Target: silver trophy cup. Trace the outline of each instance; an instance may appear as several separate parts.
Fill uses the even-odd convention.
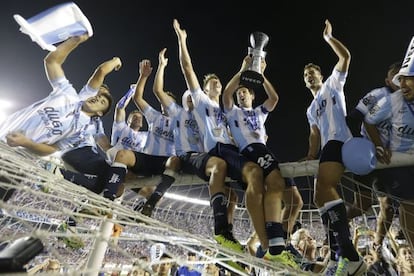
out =
[[[253,88],[262,85],[264,80],[262,74],[261,69],[261,65],[262,59],[266,58],[266,53],[264,49],[268,43],[269,39],[269,36],[262,32],[255,32],[250,35],[250,41],[251,47],[248,48],[248,54],[252,56],[252,61],[251,65],[247,70],[242,73],[240,83],[245,86]]]

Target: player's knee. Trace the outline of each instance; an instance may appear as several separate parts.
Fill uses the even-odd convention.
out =
[[[179,157],[175,156],[171,156],[167,161],[166,166],[167,169],[170,169],[174,171],[178,171],[180,169],[181,163]]]
[[[225,161],[223,159],[215,157],[211,157],[209,161],[208,162],[207,171],[211,172],[211,174],[216,174],[214,175],[221,174],[226,174],[227,172],[227,165]]]
[[[252,162],[247,162],[243,168],[243,175],[246,179],[247,180],[254,180],[263,182],[263,171],[257,164]]]

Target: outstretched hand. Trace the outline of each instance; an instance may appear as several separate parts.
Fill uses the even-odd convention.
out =
[[[159,64],[163,66],[167,66],[168,64],[168,58],[165,57],[165,54],[167,50],[167,48],[163,48],[159,53]]]
[[[252,57],[250,55],[246,55],[243,60],[242,65],[240,71],[242,72],[247,70],[248,69],[252,62]]]
[[[173,26],[178,38],[186,40],[185,39],[187,38],[187,34],[185,30],[183,29],[181,29],[180,25],[177,19],[174,19],[173,22]]]
[[[139,64],[139,71],[140,75],[145,76],[143,77],[148,77],[151,73],[153,69],[151,65],[151,64],[150,60],[146,59],[143,59]]]
[[[120,58],[118,57],[113,57],[113,61],[115,62],[114,70],[117,71],[122,67],[122,62]]]
[[[6,141],[8,145],[12,147],[23,146],[27,145],[31,140],[28,138],[23,134],[19,132],[10,132],[6,137]]]
[[[332,26],[328,19],[326,19],[325,22],[325,27],[323,32],[323,36],[326,41],[328,41],[331,37],[332,39]]]

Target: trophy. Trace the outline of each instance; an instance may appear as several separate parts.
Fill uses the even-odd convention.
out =
[[[255,32],[250,35],[250,41],[251,47],[248,48],[248,54],[252,56],[252,62],[249,68],[241,74],[240,83],[248,87],[253,88],[262,85],[264,80],[262,74],[261,69],[261,65],[262,59],[264,59],[267,53],[263,49],[268,44],[269,38],[265,33],[261,32]]]

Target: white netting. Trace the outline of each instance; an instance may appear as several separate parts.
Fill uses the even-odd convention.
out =
[[[165,251],[178,266],[187,264],[186,254],[190,251],[197,253],[198,259],[193,264],[200,270],[208,263],[216,263],[232,271],[232,267],[227,264],[230,259],[262,271],[268,271],[268,275],[280,275],[306,273],[291,270],[285,266],[267,262],[251,256],[247,253],[239,254],[219,246],[212,238],[213,220],[209,199],[207,184],[200,182],[196,177],[179,179],[159,203],[151,219],[132,210],[137,201],[133,191],[127,189],[122,203],[109,201],[103,197],[65,180],[45,169],[47,161],[0,143],[0,186],[3,190],[12,189],[16,190],[8,200],[4,192],[0,201],[0,243],[10,241],[29,236],[40,239],[45,249],[29,262],[28,267],[33,267],[40,264],[47,259],[57,259],[62,265],[61,273],[71,275],[97,275],[99,271],[108,272],[118,269],[123,271],[123,275],[132,270],[132,265],[151,271],[151,265],[166,262],[157,258],[151,260],[151,248],[160,243],[166,244]],[[305,177],[299,186],[306,203],[299,217],[303,227],[308,228],[316,240],[322,244],[324,237],[324,231],[317,211],[312,204],[313,177]],[[244,206],[244,201],[241,196],[235,214],[233,233],[240,241],[245,242],[253,231],[248,214]],[[280,166],[285,176],[300,176],[311,175],[317,170],[317,162],[305,163],[285,163]],[[73,230],[63,223],[70,217],[74,218],[78,226]],[[118,238],[113,235],[113,226],[121,225],[122,230]],[[213,256],[202,253],[207,251],[216,252]],[[189,199],[198,199],[199,203],[188,202]],[[143,256],[150,257],[149,261],[141,260]],[[345,185],[341,185],[341,189],[348,189]],[[181,195],[182,199],[177,199],[177,195]],[[147,185],[142,181],[141,186]]]
[[[59,177],[44,169],[46,162],[25,152],[17,151],[1,143],[0,148],[0,186],[3,190],[14,189],[12,196],[7,200],[4,195],[0,203],[0,242],[14,241],[19,238],[29,236],[40,239],[45,249],[29,263],[29,267],[37,265],[47,259],[57,259],[61,263],[63,273],[71,275],[97,275],[99,271],[112,271],[121,267],[125,272],[134,264],[148,270],[163,260],[139,261],[141,256],[150,256],[150,246],[160,242],[166,244],[165,252],[179,265],[186,264],[185,254],[189,251],[196,252],[200,255],[207,250],[218,253],[213,256],[206,256],[198,264],[215,262],[230,270],[234,270],[226,261],[233,260],[255,267],[273,271],[273,275],[284,274],[288,269],[280,265],[271,264],[245,254],[239,254],[221,247],[211,238],[211,212],[208,206],[201,208],[197,206],[190,207],[176,202],[175,206],[165,200],[156,211],[154,220],[131,210],[132,201],[120,204],[106,199]],[[245,211],[237,211],[236,228],[240,225],[241,231],[250,231],[250,225]],[[76,232],[61,226],[70,217],[74,217],[77,223]],[[111,236],[114,223],[122,226],[122,234],[116,238]],[[200,189],[195,184],[192,189]]]

